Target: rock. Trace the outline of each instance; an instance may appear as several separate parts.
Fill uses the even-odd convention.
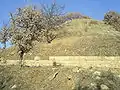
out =
[[[92,87],[96,86],[96,83],[92,83],[90,84]]]
[[[41,59],[40,58],[39,56],[35,56],[34,59],[35,60],[37,61]]]
[[[28,53],[24,53],[24,57],[26,54]]]
[[[100,80],[102,78],[98,76],[95,77],[96,80]]]
[[[57,70],[57,68],[52,68],[53,71]]]
[[[97,90],[97,84],[95,83],[91,83],[90,86],[91,89],[93,90]]]
[[[6,64],[7,63],[7,59],[6,61],[2,56],[0,59],[1,64]]]
[[[13,55],[15,54],[15,53],[14,51],[9,54]]]
[[[32,53],[29,53],[29,55],[32,55]]]
[[[0,61],[3,61],[5,59],[2,57],[0,57]]]
[[[2,64],[6,64],[7,62],[7,60],[2,60],[1,62]]]
[[[109,90],[109,87],[103,84],[99,87],[101,87],[101,90]]]
[[[72,76],[70,75],[66,77],[68,78],[66,79],[71,80],[72,78]]]
[[[78,67],[76,67],[71,70],[76,73],[80,72],[80,68]]]
[[[65,53],[67,51],[65,48]]]
[[[120,78],[120,75],[117,75],[118,78]]]
[[[97,71],[96,71],[92,74],[96,76],[101,76],[101,72]]]
[[[57,71],[57,72],[53,74],[53,75],[48,77],[49,80],[54,80],[52,79],[56,78],[57,74],[58,76],[59,71]]]
[[[14,85],[10,88],[13,89],[18,88],[16,87],[18,86]]]
[[[91,72],[93,72],[93,69],[88,70]]]

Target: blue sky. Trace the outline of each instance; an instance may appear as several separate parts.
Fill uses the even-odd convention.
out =
[[[105,13],[109,10],[114,10],[120,12],[120,1],[118,0],[56,0],[57,2],[57,3],[66,5],[65,6],[65,12],[79,12],[86,15],[90,16],[95,19],[99,19],[99,20],[103,19],[104,13]],[[16,8],[25,6],[26,5],[31,4],[31,3],[39,5],[39,3],[50,3],[54,0],[0,0],[0,24],[0,26],[3,21],[7,23],[7,22],[9,18],[9,12],[15,12]]]
[[[120,0],[56,0],[58,4],[65,5],[65,12],[79,12],[85,15],[87,15],[95,19],[102,20],[104,16],[104,15],[107,11],[112,10],[119,12],[120,12]],[[29,4],[35,4],[40,5],[40,3],[48,3],[48,4],[52,2],[54,0],[0,0],[0,13],[1,11],[0,16],[0,28],[2,25],[3,20],[6,24],[8,22],[9,18],[9,12],[15,12],[16,8],[25,6]]]

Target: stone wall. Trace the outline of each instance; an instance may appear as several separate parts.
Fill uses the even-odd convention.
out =
[[[53,66],[53,63],[56,63],[57,65],[68,66],[78,66],[86,68],[93,66],[94,67],[109,67],[116,68],[120,68],[120,57],[118,56],[119,57],[115,56],[117,57],[109,56],[111,57],[104,56],[106,57],[96,56],[51,56],[50,55],[49,60],[24,60],[24,65],[27,66]],[[1,65],[17,65],[19,64],[19,60],[8,60],[5,62],[1,61],[0,64]]]
[[[92,66],[97,67],[107,67],[120,68],[120,57],[118,56],[114,57],[114,56],[107,57],[107,56],[102,57],[100,56],[50,56],[49,59],[50,60],[59,64],[66,66],[78,66],[87,68]]]
[[[54,63],[50,60],[36,60],[38,61],[32,60],[25,60],[24,63],[24,65],[29,66],[52,66],[53,64]]]

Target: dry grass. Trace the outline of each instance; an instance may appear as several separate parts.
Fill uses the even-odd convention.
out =
[[[73,88],[76,88],[76,84],[77,84],[83,87],[92,85],[90,84],[93,83],[97,83],[96,78],[96,74],[95,76],[94,72],[101,72],[101,77],[100,75],[101,80],[103,80],[105,80],[101,82],[101,81],[99,83],[107,85],[110,89],[111,90],[119,90],[120,86],[119,86],[120,84],[119,83],[120,77],[117,76],[120,75],[120,71],[119,69],[115,69],[117,71],[116,73],[110,72],[110,73],[105,71],[109,71],[106,68],[102,69],[94,68],[90,69],[86,69],[78,67],[64,68],[66,67],[25,67],[21,68],[17,66],[0,66],[0,90],[73,90]],[[98,89],[75,89],[78,90],[100,90]],[[79,70],[79,72],[75,72],[78,70]],[[57,73],[57,74],[55,77],[54,75]],[[15,87],[13,89],[13,86],[17,86]],[[75,81],[77,80],[78,82]],[[113,70],[114,72],[114,68]],[[79,81],[80,79],[80,83]]]

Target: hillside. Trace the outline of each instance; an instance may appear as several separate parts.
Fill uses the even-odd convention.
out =
[[[110,26],[106,25],[101,21],[97,21],[92,19],[77,19],[75,20],[70,21],[72,22],[68,22],[68,24],[56,33],[57,35],[57,37],[52,43],[48,44],[44,42],[40,43],[35,43],[35,46],[29,53],[25,54],[24,60],[25,59],[33,59],[35,55],[36,56],[41,56],[42,59],[47,59],[49,55],[50,56],[53,56],[58,55],[56,56],[65,55],[72,55],[89,56],[93,56],[91,55],[100,56],[119,56],[120,54],[120,32],[116,31],[115,29]],[[13,46],[9,48],[5,50],[7,51],[2,52],[0,56],[5,58],[8,59],[18,59],[18,56],[16,51],[16,47]]]
[[[120,69],[110,69],[110,70],[106,68],[97,68],[87,69],[75,67],[68,68],[64,67],[24,67],[20,69],[20,67],[18,66],[0,66],[0,90],[115,90],[119,90],[120,86]],[[106,89],[104,89],[104,86],[108,88]],[[100,88],[102,89],[98,89],[98,85]],[[77,89],[80,88],[82,89]]]
[[[40,68],[38,67],[34,68],[36,67],[31,68],[25,67],[24,68],[20,70],[20,68],[15,66],[16,67],[12,66],[14,67],[7,66],[9,67],[3,68],[4,71],[1,70],[0,72],[3,74],[5,74],[5,79],[10,78],[11,78],[3,88],[1,89],[2,86],[2,84],[0,85],[0,89],[2,90],[72,90],[74,82],[73,81],[74,78],[71,77],[69,78],[73,80],[68,80],[67,76],[68,77],[69,77],[68,75],[72,76],[76,74],[73,71],[72,73],[72,69],[66,68],[60,68],[44,67]],[[57,72],[59,72],[59,73],[55,79],[52,79],[53,75]],[[16,86],[15,88],[11,88],[14,86]],[[9,72],[8,73],[8,74],[5,73]]]

